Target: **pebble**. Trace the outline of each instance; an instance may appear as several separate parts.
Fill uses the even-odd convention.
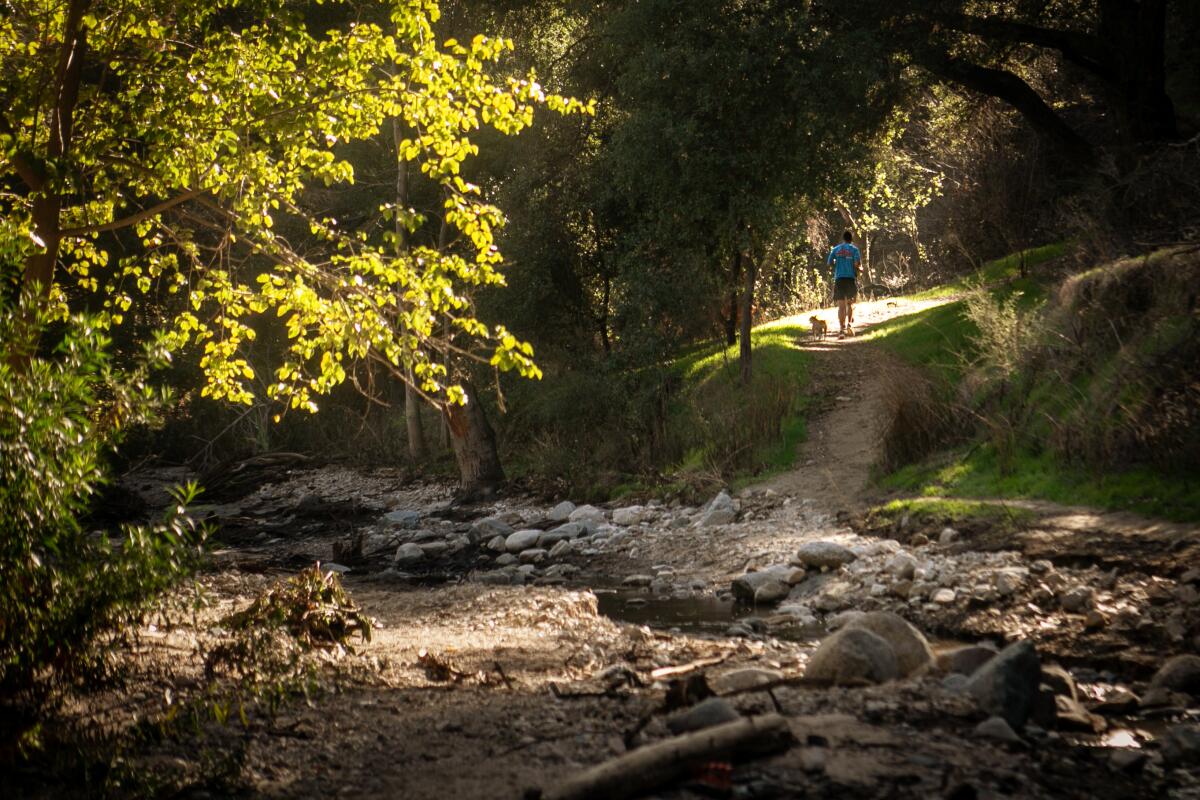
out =
[[[951,544],[959,539],[959,532],[955,529],[951,527],[944,527],[939,534],[939,544],[944,545]]]
[[[953,589],[945,588],[941,588],[934,592],[931,598],[935,604],[948,605],[954,603],[957,597],[956,593]]]
[[[973,732],[976,737],[987,738],[1010,743],[1021,743],[1021,739],[1005,719],[999,716],[992,716],[977,725]]]

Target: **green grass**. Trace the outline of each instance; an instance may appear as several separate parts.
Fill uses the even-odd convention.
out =
[[[1017,443],[1000,459],[993,444],[980,432],[974,445],[940,454],[925,463],[909,466],[883,478],[881,485],[927,497],[990,497],[1036,499],[1129,511],[1176,520],[1200,520],[1200,481],[1193,475],[1179,475],[1146,468],[1106,473],[1085,470],[1058,460],[1044,446],[1066,420],[1097,427],[1110,423],[1106,418],[1084,418],[1089,407],[1086,399],[1113,382],[1118,353],[1097,353],[1087,367],[1064,380],[1055,372],[1018,373],[1010,377],[1007,390],[980,407],[986,415],[1005,417],[1015,426]],[[872,328],[866,336],[905,361],[926,371],[951,398],[977,355],[973,340],[979,330],[966,314],[966,302],[959,300],[892,320]],[[1039,310],[1048,297],[1047,287],[1034,277],[1018,278],[1018,254],[992,262],[971,278],[924,294],[928,297],[951,297],[984,284],[997,300],[1021,292],[1018,307],[1031,314]],[[1133,345],[1152,352],[1190,334],[1189,321],[1165,319]],[[1031,267],[1061,255],[1066,246],[1059,244],[1026,252],[1026,264]],[[1138,383],[1113,389],[1131,405],[1145,386]],[[1046,321],[1038,314],[1032,324],[1041,325]]]
[[[1026,509],[1008,507],[998,503],[975,500],[940,497],[919,497],[894,500],[870,510],[871,522],[889,522],[907,515],[918,520],[954,523],[981,521],[1018,527],[1032,520],[1035,515]]]
[[[1016,252],[984,264],[980,270],[945,284],[911,295],[911,299],[922,300],[954,298],[969,291],[978,284],[989,285],[1019,277],[1022,251],[1024,255],[1027,270],[1060,257],[1067,252],[1070,242],[1057,242]]]
[[[799,317],[790,317],[758,326],[752,330],[752,379],[750,387],[740,386],[739,345],[712,344],[692,349],[674,361],[671,368],[683,382],[668,425],[689,442],[680,461],[669,471],[677,475],[699,474],[718,466],[735,487],[792,468],[798,445],[806,439],[808,398],[805,393],[810,356],[798,346],[809,330]]]
[[[903,468],[882,480],[882,486],[927,497],[1040,499],[1070,505],[1081,505],[1113,510],[1125,510],[1176,521],[1200,520],[1200,484],[1194,477],[1170,475],[1145,469],[1098,474],[1058,463],[1048,454],[1017,453],[1010,470],[1001,472],[993,449],[986,444],[968,451],[956,450],[924,463]]]

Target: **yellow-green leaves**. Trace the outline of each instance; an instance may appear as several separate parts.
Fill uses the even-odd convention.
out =
[[[317,36],[291,4],[270,15],[250,0],[93,0],[85,16],[89,58],[103,78],[82,88],[68,157],[42,163],[62,204],[59,227],[69,232],[61,244],[53,297],[66,297],[69,283],[101,295],[107,324],[116,324],[162,297],[178,297],[173,319],[166,320],[171,348],[196,347],[207,378],[204,395],[247,403],[261,390],[295,408],[316,409],[314,398],[345,381],[357,362],[371,361],[415,377],[419,390],[435,402],[459,402],[462,390],[448,382],[445,359],[471,358],[537,378],[530,345],[476,318],[471,295],[476,288],[503,284],[495,236],[506,218],[464,174],[466,163],[479,152],[474,136],[484,126],[512,135],[530,125],[537,106],[565,114],[592,113],[593,105],[547,92],[532,73],[519,79],[492,73],[513,42],[481,35],[439,44],[432,28],[441,14],[436,0],[391,0],[389,24],[354,22]],[[444,217],[457,244],[448,250],[399,246],[398,236],[350,228],[310,208],[314,187],[345,187],[356,179],[343,145],[373,138],[394,118],[406,133],[397,153],[445,197]],[[53,74],[61,48],[62,16],[17,12],[0,20],[0,94],[10,101],[0,146],[0,175],[8,185],[19,181],[13,153],[44,154],[53,100],[41,76]],[[34,192],[0,194],[0,255],[15,264],[43,243],[30,223]],[[246,358],[258,315],[283,326],[287,349],[262,385]],[[412,234],[428,221],[414,210],[383,201],[378,210]]]

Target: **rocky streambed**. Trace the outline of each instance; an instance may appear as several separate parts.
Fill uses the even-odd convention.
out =
[[[744,797],[781,797],[817,791],[834,796],[1200,797],[1200,656],[1200,573],[1187,557],[1195,540],[1174,532],[1176,559],[1142,558],[1124,529],[1111,537],[1119,551],[1079,547],[1073,538],[1097,536],[1042,516],[1003,536],[987,526],[906,519],[881,527],[855,515],[831,513],[807,499],[761,490],[717,494],[702,506],[658,502],[603,506],[516,496],[469,508],[454,505],[445,486],[398,485],[393,475],[330,468],[293,470],[245,495],[198,510],[222,526],[214,561],[219,571],[272,576],[315,561],[338,573],[384,627],[375,644],[387,662],[388,697],[458,722],[434,736],[446,746],[424,781],[408,785],[412,796],[434,796],[461,754],[489,740],[478,766],[494,783],[462,783],[461,796],[511,796],[527,789],[551,789],[556,780],[649,743],[758,714],[781,713],[797,744],[767,761],[738,764],[724,789],[693,779],[663,790],[674,798],[712,790]],[[438,649],[467,675],[500,672],[503,683],[455,684],[456,697],[422,694],[440,685],[416,654]],[[375,784],[349,766],[333,771],[337,779],[370,795]],[[411,720],[386,718],[398,737],[418,735]],[[343,720],[347,725],[380,725],[379,719],[360,709]],[[265,741],[264,762],[286,771]],[[264,778],[263,793],[290,794]],[[327,786],[310,775],[294,787]]]

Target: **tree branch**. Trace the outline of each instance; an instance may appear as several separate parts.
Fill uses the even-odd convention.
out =
[[[976,35],[986,39],[1014,43],[1028,44],[1057,50],[1068,60],[1106,80],[1116,80],[1117,71],[1112,59],[1113,54],[1106,49],[1098,37],[1075,31],[1057,30],[996,17],[982,17],[959,13],[931,14],[933,21],[949,29]]]
[[[155,216],[178,205],[206,194],[209,190],[204,187],[187,191],[129,216],[103,224],[81,226],[73,228],[63,229],[59,234],[64,237],[76,237],[91,234],[117,230],[135,225],[140,222]]]
[[[1026,81],[1011,72],[982,66],[942,54],[935,55],[925,54],[920,63],[940,77],[986,95],[996,97],[1010,104],[1041,132],[1061,147],[1068,156],[1082,163],[1091,163],[1095,156],[1092,146],[1060,117]]]

